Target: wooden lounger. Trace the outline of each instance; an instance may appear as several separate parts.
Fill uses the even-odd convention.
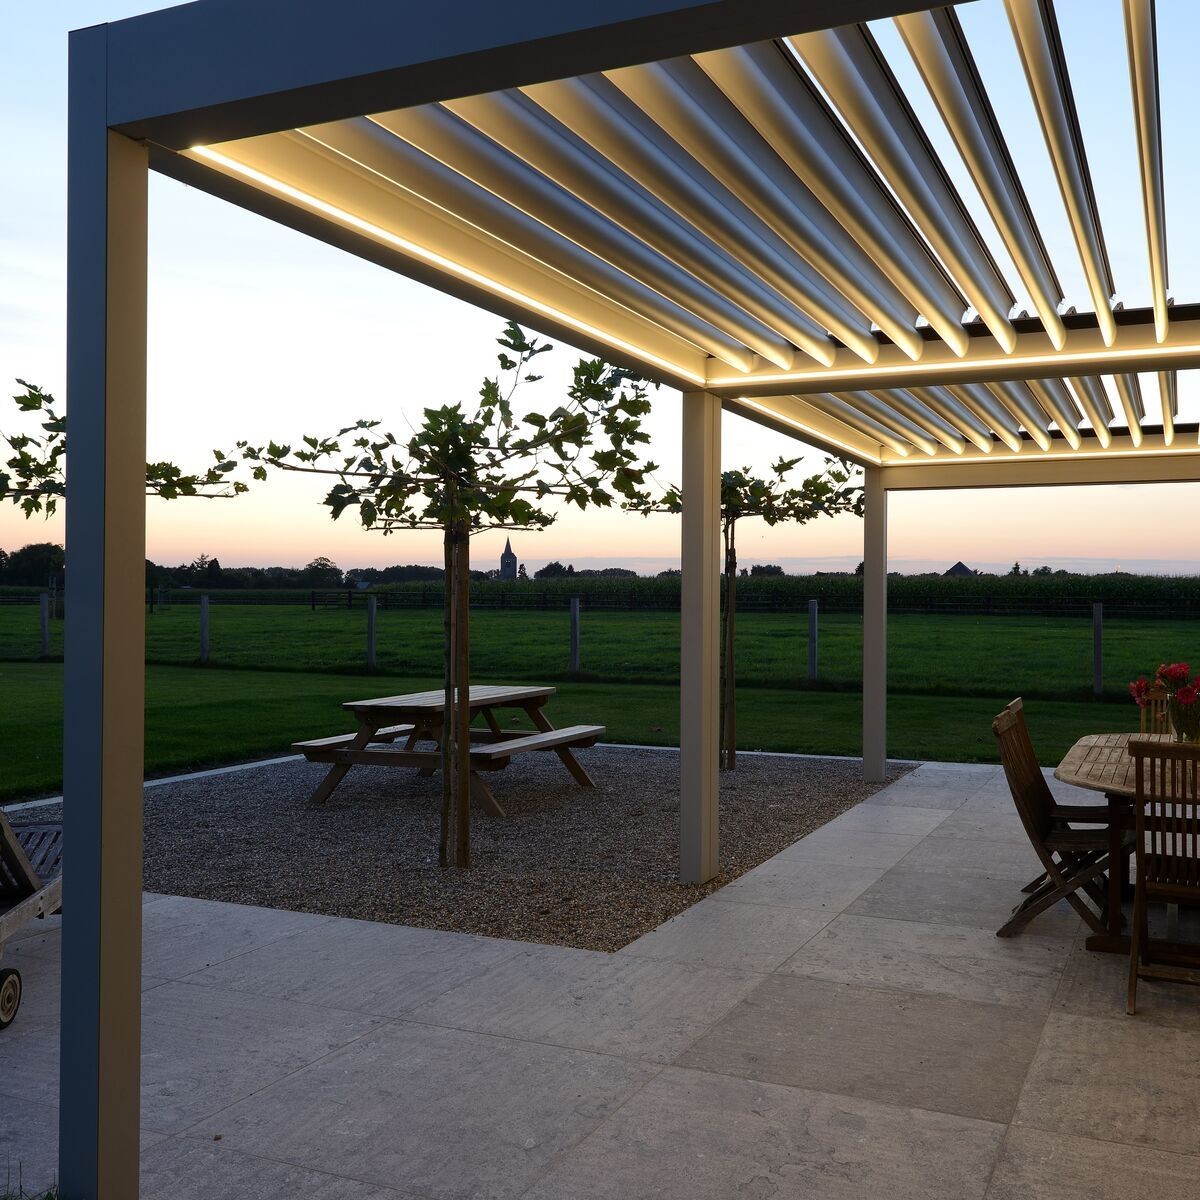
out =
[[[61,907],[62,885],[62,826],[46,824],[23,826],[15,830],[0,811],[0,954],[5,943],[30,921],[58,912]],[[20,973],[12,968],[1,968],[0,973],[0,1029],[7,1027],[15,1017],[20,1006],[22,989]]]

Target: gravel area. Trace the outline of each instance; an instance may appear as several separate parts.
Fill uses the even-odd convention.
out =
[[[580,752],[597,789],[578,788],[554,755],[529,755],[491,777],[494,792],[508,815],[504,820],[476,811],[473,822],[475,866],[469,871],[443,871],[436,865],[440,780],[397,769],[357,767],[323,807],[309,810],[303,803],[326,769],[300,761],[155,787],[145,792],[145,886],[150,891],[601,950],[617,950],[873,793],[880,785],[864,784],[858,763],[779,756],[742,756],[734,773],[721,777],[721,876],[702,886],[677,882],[678,753],[603,746]],[[11,814],[20,824],[55,819],[53,807]]]

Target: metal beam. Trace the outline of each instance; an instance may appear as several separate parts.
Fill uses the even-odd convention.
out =
[[[719,691],[721,427],[721,401],[709,393],[691,392],[682,397],[682,483],[680,725],[680,877],[684,883],[704,883],[719,873]]]
[[[1174,307],[1168,340],[1157,342],[1151,309],[1127,310],[1116,315],[1116,341],[1108,347],[1090,315],[1068,320],[1067,344],[1061,352],[1055,351],[1043,329],[1026,329],[1019,333],[1014,353],[1005,355],[988,335],[973,336],[967,353],[961,357],[939,341],[929,341],[920,360],[915,363],[895,347],[883,346],[877,363],[866,367],[858,357],[840,350],[831,368],[780,372],[764,366],[744,375],[711,363],[705,387],[720,394],[766,395],[802,393],[817,390],[872,390],[1018,379],[1069,377],[1196,368],[1200,366],[1200,309],[1194,305]]]
[[[66,544],[71,596],[66,612],[63,788],[66,852],[62,943],[59,1190],[73,1200],[128,1200],[138,1194],[140,1103],[140,1029],[143,755],[147,148],[105,129],[105,30],[94,28],[72,35],[70,42],[68,163],[67,383],[71,428],[67,459]]]
[[[175,150],[453,98],[463,93],[478,94],[825,27],[832,22],[885,18],[912,8],[915,0],[600,0],[522,0],[520,4],[497,5],[489,0],[449,0],[433,5],[397,4],[394,0],[201,0],[109,24],[109,125]]]
[[[1036,450],[1020,456],[947,458],[941,461],[917,460],[887,463],[881,469],[887,490],[918,490],[1168,482],[1194,482],[1200,479],[1200,449],[1193,440],[1183,449],[1177,439],[1173,450],[1166,447],[1160,434],[1147,434],[1139,452],[1125,435],[1113,439],[1116,449],[1075,452],[1064,449],[1060,455],[1039,454]]]
[[[860,465],[880,464],[882,444],[859,428],[835,417],[808,401],[813,398],[785,397],[758,399],[724,400],[723,408],[788,436],[796,438],[835,456],[848,459]],[[897,439],[896,446],[904,445]]]

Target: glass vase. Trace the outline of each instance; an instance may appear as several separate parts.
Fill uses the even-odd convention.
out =
[[[1200,701],[1187,705],[1180,704],[1172,695],[1169,701],[1169,707],[1171,726],[1177,742],[1191,743],[1200,741]]]

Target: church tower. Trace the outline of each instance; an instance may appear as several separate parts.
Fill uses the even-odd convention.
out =
[[[500,559],[499,579],[503,581],[513,581],[517,580],[518,564],[517,558],[511,547],[511,540],[506,538],[506,544]]]

